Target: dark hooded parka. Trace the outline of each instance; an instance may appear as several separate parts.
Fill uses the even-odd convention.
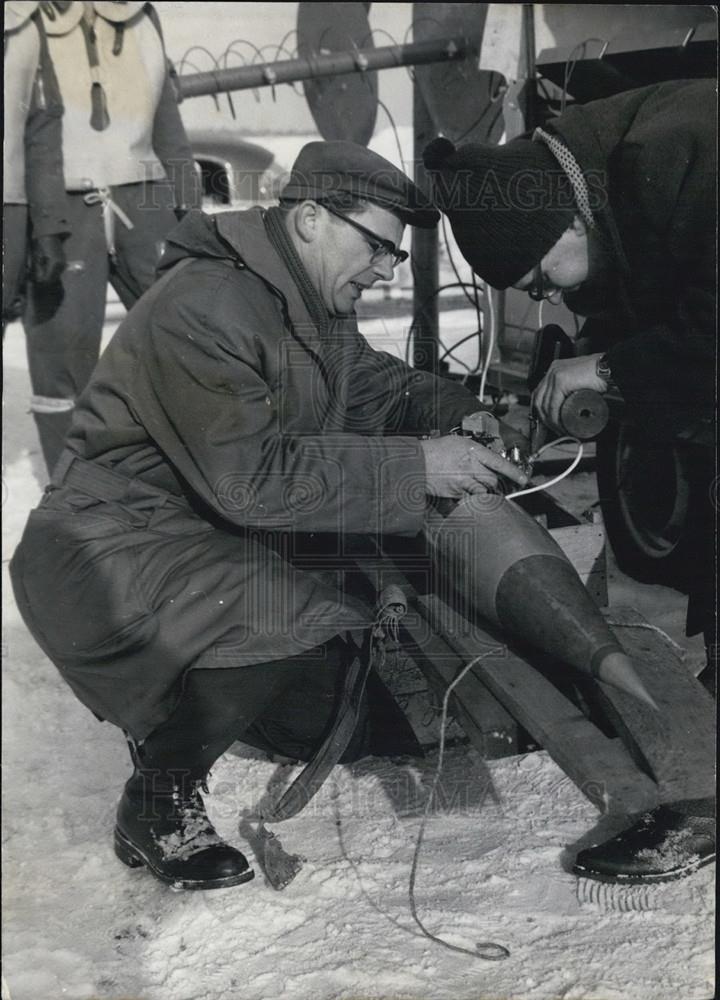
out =
[[[716,609],[716,573],[714,553],[716,511],[712,503],[715,466],[717,347],[717,93],[714,79],[663,83],[572,108],[545,128],[560,135],[585,173],[606,255],[604,265],[611,276],[564,297],[568,307],[589,317],[581,330],[593,350],[606,350],[612,375],[625,401],[628,418],[660,445],[678,446],[690,487],[690,507],[686,518],[683,574],[690,596],[686,631],[691,635],[704,630],[711,648]]]
[[[717,165],[716,84],[712,79],[663,83],[570,108],[544,128],[558,135],[574,155],[587,181],[591,203],[606,250],[605,268],[612,276],[564,297],[567,306],[581,315],[594,317],[583,327],[583,333],[594,338],[597,349],[607,349],[610,368],[632,415],[645,430],[663,440],[674,439],[711,445],[715,414]]]
[[[91,382],[78,403],[66,451],[51,488],[31,517],[11,567],[18,603],[35,637],[85,705],[141,740],[171,713],[185,669],[233,667],[276,660],[305,651],[348,629],[367,626],[372,614],[363,602],[344,593],[333,562],[315,569],[303,568],[299,555],[322,538],[323,552],[342,556],[343,537],[355,534],[416,535],[422,527],[425,507],[424,461],[418,435],[449,430],[480,407],[476,397],[458,384],[415,371],[391,355],[373,350],[360,334],[354,317],[329,317],[286,236],[278,208],[208,216],[193,211],[170,237],[163,276],[130,311],[102,357]]]

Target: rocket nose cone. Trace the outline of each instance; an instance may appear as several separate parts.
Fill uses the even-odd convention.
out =
[[[631,660],[625,653],[612,651],[608,653],[597,666],[597,675],[598,679],[625,693],[629,694],[644,702],[658,712],[658,706],[637,674]]]

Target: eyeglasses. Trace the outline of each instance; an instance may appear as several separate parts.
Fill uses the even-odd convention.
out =
[[[530,298],[534,301],[540,302],[544,300],[546,296],[546,283],[541,262],[533,269],[533,277],[531,282],[526,291]]]
[[[401,263],[407,260],[409,256],[408,252],[397,248],[393,242],[380,236],[371,230],[333,208],[325,202],[319,203],[330,213],[348,224],[364,236],[372,251],[371,262],[375,264],[387,256],[391,258],[393,269]]]

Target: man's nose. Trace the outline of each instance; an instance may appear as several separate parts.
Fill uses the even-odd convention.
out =
[[[384,255],[374,263],[374,270],[377,275],[384,280],[389,281],[394,277],[394,264],[390,253]]]

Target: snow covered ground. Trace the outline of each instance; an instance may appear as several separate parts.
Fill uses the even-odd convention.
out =
[[[288,889],[276,894],[259,875],[248,885],[215,892],[172,893],[142,871],[128,871],[112,854],[113,808],[130,767],[121,733],[98,721],[77,702],[26,632],[7,584],[7,564],[44,480],[38,443],[27,405],[29,390],[22,331],[14,324],[6,336],[3,493],[3,708],[4,988],[11,1000],[419,1000],[703,1000],[713,995],[714,867],[663,888],[619,891],[578,882],[567,870],[577,849],[614,831],[543,751],[486,763],[462,745],[448,751],[439,794],[425,833],[416,885],[417,912],[428,929],[454,946],[472,950],[477,942],[493,941],[510,950],[507,960],[491,962],[449,950],[423,936],[410,913],[407,881],[436,758],[400,763],[372,759],[337,769],[303,814],[277,828],[285,847],[307,857],[304,868]],[[241,816],[294,774],[237,745],[213,770],[209,811],[223,836],[251,855]],[[636,585],[612,570],[613,601],[634,604],[687,648],[686,663],[695,671],[702,661],[701,645],[682,639],[683,599],[670,590]],[[591,474],[583,473],[564,485],[565,496],[581,508],[593,499]]]

